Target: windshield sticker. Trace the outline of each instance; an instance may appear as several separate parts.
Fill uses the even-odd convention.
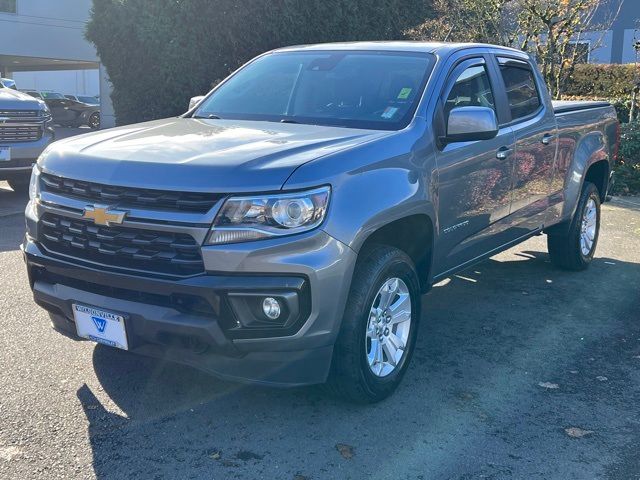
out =
[[[412,88],[408,88],[404,87],[406,88],[402,88],[397,98],[397,99],[401,99],[404,100],[408,99],[412,91]]]
[[[383,112],[381,116],[381,117],[386,119],[390,119],[395,115],[398,110],[398,108],[394,107],[387,107]]]

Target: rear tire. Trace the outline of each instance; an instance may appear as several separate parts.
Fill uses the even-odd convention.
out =
[[[361,254],[357,264],[340,331],[334,350],[330,374],[327,386],[332,393],[346,400],[357,403],[372,403],[380,401],[392,394],[400,383],[408,367],[414,349],[420,316],[420,289],[418,277],[414,265],[408,256],[398,249],[386,246],[374,246]]]
[[[28,193],[30,181],[30,178],[22,178],[18,179],[10,179],[6,181],[15,193],[24,194]]]
[[[598,189],[593,183],[585,182],[582,191],[575,213],[568,230],[564,234],[550,233],[547,239],[549,255],[553,264],[566,270],[579,271],[586,269],[592,261],[596,249],[600,227],[600,197]]]

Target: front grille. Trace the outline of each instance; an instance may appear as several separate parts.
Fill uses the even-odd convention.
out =
[[[114,206],[129,207],[139,207],[148,209],[205,213],[212,208],[222,196],[214,194],[197,192],[177,192],[126,187],[107,185],[65,178],[43,173],[41,177],[43,190],[66,196],[89,201],[95,203],[103,203]]]
[[[6,124],[0,124],[0,143],[4,141],[7,142],[17,142],[38,141],[42,136],[42,129],[41,125],[33,124],[35,125],[10,124],[4,123]]]
[[[9,117],[12,119],[21,118],[38,118],[41,116],[42,112],[38,110],[0,110],[0,116],[5,117]]]
[[[184,276],[204,273],[204,267],[199,246],[193,237],[187,234],[110,226],[100,226],[82,219],[74,219],[46,212],[40,220],[39,241],[51,253],[63,255],[86,261],[124,269],[141,271],[152,273]]]

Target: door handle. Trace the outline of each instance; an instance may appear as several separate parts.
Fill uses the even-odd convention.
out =
[[[545,145],[549,145],[555,138],[556,136],[552,134],[545,134],[542,139],[542,143]]]
[[[513,150],[507,147],[502,147],[497,151],[496,156],[496,158],[500,160],[506,160],[510,155],[512,151]]]

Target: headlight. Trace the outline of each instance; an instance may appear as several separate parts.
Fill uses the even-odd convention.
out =
[[[40,101],[39,103],[39,107],[41,112],[41,116],[50,116],[50,110],[48,106],[44,101]]]
[[[40,191],[39,187],[40,183],[39,181],[40,175],[40,169],[36,163],[33,167],[29,187],[29,196],[31,201],[36,200],[39,196]]]
[[[247,197],[232,197],[226,200],[215,220],[207,242],[209,245],[241,242],[294,234],[304,232],[315,228],[321,224],[326,214],[330,192],[330,187],[323,187],[312,190],[292,193],[263,195]]]

